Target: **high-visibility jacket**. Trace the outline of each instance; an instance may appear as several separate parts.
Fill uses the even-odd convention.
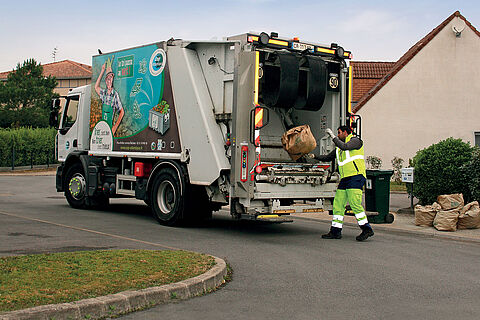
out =
[[[366,173],[364,157],[364,149],[362,144],[362,148],[351,150],[342,150],[337,147],[336,150],[336,157],[339,169],[340,177],[342,179],[344,178],[361,174],[366,178]],[[345,143],[349,142],[353,135],[351,134],[346,137]]]

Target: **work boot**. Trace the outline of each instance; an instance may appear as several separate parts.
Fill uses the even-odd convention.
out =
[[[362,233],[356,237],[356,240],[359,241],[363,241],[370,237],[374,235],[374,234],[373,230],[369,224],[365,224],[365,225],[359,227],[362,229]]]
[[[323,234],[322,237],[324,239],[341,239],[342,237],[341,233],[342,229],[340,228],[335,227],[331,227],[330,231],[326,234]]]

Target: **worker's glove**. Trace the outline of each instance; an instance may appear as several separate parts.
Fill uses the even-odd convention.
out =
[[[334,135],[333,131],[329,128],[328,128],[325,130],[328,135],[333,139],[337,136],[335,135]]]

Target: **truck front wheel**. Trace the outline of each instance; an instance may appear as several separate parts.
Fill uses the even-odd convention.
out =
[[[69,204],[74,208],[80,209],[86,207],[86,198],[87,186],[84,171],[82,165],[78,163],[76,163],[69,168],[66,175],[65,186],[65,196]]]
[[[164,168],[160,172],[156,177],[154,182],[150,199],[153,213],[158,222],[163,225],[171,226],[177,224],[182,218],[184,206],[184,196],[182,193],[180,179],[174,169]]]

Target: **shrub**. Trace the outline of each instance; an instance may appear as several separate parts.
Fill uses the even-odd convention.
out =
[[[419,200],[421,204],[430,204],[436,201],[438,195],[456,193],[463,193],[468,201],[469,190],[467,177],[464,173],[464,165],[470,161],[472,157],[472,147],[460,139],[449,138],[422,150],[418,151],[413,160],[415,170],[414,177],[414,194]]]
[[[472,158],[462,167],[463,175],[463,180],[468,182],[467,183],[469,193],[464,195],[467,202],[474,201],[480,201],[480,148],[476,147],[475,146],[472,154]]]
[[[382,165],[382,159],[376,156],[368,156],[367,155],[366,160],[367,169],[380,169]]]
[[[35,164],[45,164],[54,162],[54,154],[56,130],[52,128],[20,128],[16,129],[0,129],[0,167],[12,167],[12,149],[15,153],[15,166],[23,166],[30,165],[31,161]]]
[[[401,182],[401,168],[402,170],[404,160],[403,159],[396,156],[392,159],[391,163],[394,171],[392,178],[393,181],[397,182]]]

